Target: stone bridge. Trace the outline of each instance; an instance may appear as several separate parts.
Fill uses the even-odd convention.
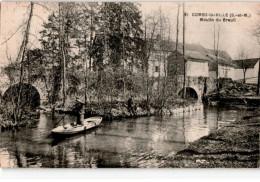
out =
[[[29,84],[25,82],[24,85],[29,85],[36,89],[36,90],[40,96],[40,103],[42,106],[42,103],[47,102],[47,89],[44,84],[43,82],[37,81],[31,84]],[[15,83],[18,83],[17,79],[16,81],[13,85],[11,82],[10,84],[10,81],[7,76],[0,74],[1,77],[0,82],[0,88],[1,98],[7,90],[15,86],[16,85]]]
[[[186,86],[187,94],[191,94],[195,95],[198,100],[198,102],[202,102],[203,93],[206,94],[211,91],[215,89],[216,89],[216,84],[215,79],[211,78],[199,77],[186,77]],[[38,81],[32,84],[31,84],[38,92],[40,96],[40,102],[41,106],[44,102],[47,102],[47,90],[43,82]],[[2,97],[6,90],[12,86],[10,85],[14,85],[16,84],[11,84],[7,77],[3,76],[5,75],[0,75],[1,76],[0,85],[0,90]],[[183,89],[183,76],[178,76],[177,79],[177,94],[181,94]]]
[[[198,100],[198,102],[202,102],[203,93],[206,94],[211,91],[215,89],[216,89],[216,83],[214,78],[200,77],[186,77],[186,88],[187,94],[195,94]],[[178,76],[177,87],[177,93],[180,94],[182,93],[183,89],[183,76]]]

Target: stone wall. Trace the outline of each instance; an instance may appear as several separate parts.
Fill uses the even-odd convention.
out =
[[[186,77],[186,87],[187,87],[191,88],[195,90],[198,96],[198,101],[201,102],[202,102],[202,99],[204,91],[205,91],[205,95],[206,94],[210,92],[215,89],[216,89],[216,83],[214,78],[196,77]],[[184,76],[180,75],[178,77],[178,89],[177,93],[179,93],[183,88],[183,77]],[[205,88],[206,86],[206,90]]]

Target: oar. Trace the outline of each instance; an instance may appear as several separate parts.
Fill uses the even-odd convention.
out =
[[[58,122],[56,125],[57,126],[67,115],[66,113]],[[73,107],[69,109],[70,112],[73,108],[74,110],[75,104]]]

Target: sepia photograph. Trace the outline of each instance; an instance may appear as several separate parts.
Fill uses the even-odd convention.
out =
[[[130,1],[118,2],[87,2],[82,1],[64,2],[26,1],[22,2],[1,2],[0,7],[0,168],[260,168],[259,151],[260,147],[260,2],[134,2]]]

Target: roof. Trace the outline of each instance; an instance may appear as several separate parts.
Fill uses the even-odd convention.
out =
[[[199,52],[204,55],[206,56],[207,55],[215,55],[214,50],[208,49],[205,48],[200,45],[194,44],[185,44],[185,49],[186,53],[188,51],[194,51]],[[218,56],[223,59],[230,61],[232,60],[232,59],[229,54],[225,51],[221,50],[218,51]],[[181,50],[180,52],[182,53],[182,48],[183,44],[181,43],[179,43],[178,48],[178,50]],[[174,49],[175,51],[175,48]]]
[[[155,45],[157,45],[155,49],[158,50],[159,50],[159,45],[161,45],[161,49],[164,51],[167,51],[172,52],[176,50],[176,46],[176,42],[167,40],[162,40],[159,42],[155,42]],[[185,46],[185,50],[188,51],[189,51],[206,52],[207,50],[207,49],[201,46],[202,45],[192,44],[187,44],[186,42]],[[178,50],[182,50],[183,46],[183,44],[182,43],[178,43],[178,48],[177,48]]]
[[[254,68],[254,67],[256,64],[260,59],[260,58],[253,58],[249,59],[245,59],[233,60],[234,64],[238,65],[237,66],[237,68],[243,69],[244,68]]]
[[[202,62],[208,61],[209,63],[210,72],[217,69],[216,63],[217,61],[215,56],[214,50],[208,49],[205,48],[200,45],[196,44],[185,44],[185,49],[186,59],[193,61],[199,62],[204,61]],[[218,52],[218,62],[220,65],[224,65],[234,67],[236,67],[236,64],[233,63],[231,57],[226,51],[220,50]],[[160,42],[162,51],[166,51],[174,53],[176,49],[176,42],[164,40],[163,40]],[[178,43],[178,47],[177,48],[178,52],[182,54],[183,50],[183,45],[182,43]]]
[[[230,61],[232,60],[231,56],[225,51],[221,50],[218,50],[218,55],[219,57],[224,59]],[[210,49],[207,49],[207,54],[211,55],[215,55],[215,51]]]
[[[228,60],[219,56],[218,57],[217,59],[216,56],[212,54],[208,54],[207,57],[209,57],[211,60],[209,66],[210,71],[213,71],[217,69],[216,64],[217,66],[217,60],[219,65],[223,65],[232,67],[236,67],[236,65],[230,60]]]
[[[210,60],[214,59],[214,50],[208,49],[205,48],[200,45],[192,44],[185,44],[185,53],[188,54],[186,53],[190,51],[195,52],[197,52],[197,56],[200,53],[204,59]],[[231,61],[232,59],[226,51],[220,50],[218,52],[218,60],[223,60],[218,62],[220,62],[220,64],[234,65],[233,64]],[[182,55],[183,50],[182,49],[183,44],[181,43],[179,43],[178,46],[178,50]],[[175,51],[175,48],[174,49]]]
[[[214,50],[204,48],[204,47],[198,44],[187,44],[186,42],[185,46],[185,50],[188,51],[194,51],[199,52],[205,55],[210,54],[214,55]],[[159,42],[155,43],[157,42],[154,43],[157,44],[158,47],[158,44],[162,46],[161,47],[162,50],[172,52],[176,50],[176,42],[167,40],[162,40],[158,43]],[[232,60],[231,56],[225,51],[224,50],[220,50],[218,51],[219,57],[220,57],[227,60]],[[181,53],[184,45],[180,42],[178,44],[178,48],[177,48]]]
[[[188,59],[196,59],[200,60],[209,61],[209,58],[200,52],[194,51],[185,51],[185,55],[187,56],[184,56]]]
[[[198,51],[192,51],[186,50],[185,53],[185,58],[188,60],[196,62],[208,62],[209,64],[209,70],[212,71],[216,71],[217,69],[217,61],[219,65],[223,65],[232,67],[236,67],[236,66],[231,60],[227,60],[221,57],[218,57],[218,61],[215,56],[211,54],[207,54],[206,52]],[[182,54],[183,51],[178,49],[179,54]],[[174,54],[173,52],[172,55]]]

